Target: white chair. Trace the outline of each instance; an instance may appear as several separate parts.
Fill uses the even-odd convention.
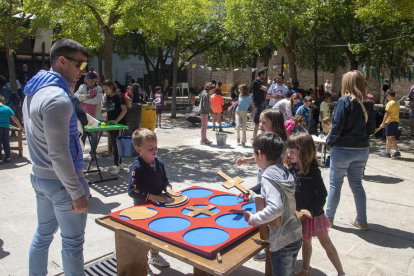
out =
[[[184,95],[184,89],[187,89],[187,95],[189,95],[189,90],[188,83],[181,83],[182,95]]]

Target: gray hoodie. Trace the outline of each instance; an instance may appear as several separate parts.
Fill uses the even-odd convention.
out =
[[[261,184],[261,194],[265,200],[265,208],[257,213],[252,215],[250,221],[253,226],[256,226],[270,222],[279,217],[281,217],[281,226],[279,227],[269,226],[269,237],[270,251],[277,251],[302,238],[302,227],[300,222],[295,213],[296,208],[295,195],[295,186],[294,179],[290,172],[283,166],[279,165],[274,165],[267,168],[262,175]],[[258,196],[254,194],[250,197],[250,201],[254,201],[254,197]]]
[[[199,97],[200,101],[199,108],[199,113],[202,114],[211,114],[212,112],[210,97],[208,91],[204,90],[200,93]]]

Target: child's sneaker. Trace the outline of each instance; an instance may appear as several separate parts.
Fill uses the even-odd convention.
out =
[[[262,250],[253,257],[253,260],[256,261],[265,261],[266,257],[266,250],[264,249]]]
[[[213,126],[212,131],[215,131],[217,129],[214,127]]]
[[[351,220],[349,223],[354,226],[360,229],[361,230],[365,231],[369,230],[368,225],[366,224],[361,223],[356,220]]]
[[[160,254],[158,254],[154,257],[150,257],[148,263],[154,265],[161,267],[169,267],[170,265],[168,261],[163,258]]]
[[[246,146],[245,143],[241,143],[241,146],[244,147]]]
[[[148,263],[147,265],[147,276],[154,276],[154,275]]]
[[[223,132],[223,130],[221,126],[219,129],[219,132]]]
[[[398,152],[394,152],[392,155],[392,158],[400,157],[401,155],[399,151],[396,151]]]
[[[391,157],[390,153],[385,152],[379,155],[381,157],[391,158]]]

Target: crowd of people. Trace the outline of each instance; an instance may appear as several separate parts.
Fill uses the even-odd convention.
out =
[[[207,138],[207,124],[211,114],[213,118],[213,126],[221,130],[221,118],[223,111],[227,110],[235,114],[238,144],[245,146],[247,142],[246,127],[249,109],[254,123],[251,156],[238,158],[235,164],[240,165],[253,162],[257,163],[257,183],[244,194],[238,195],[252,201],[258,194],[265,198],[265,209],[256,213],[244,212],[244,218],[251,225],[256,226],[269,223],[280,216],[281,227],[269,226],[270,259],[274,275],[311,276],[312,238],[317,236],[339,276],[345,275],[339,256],[328,234],[328,229],[335,226],[335,214],[340,202],[341,190],[346,175],[355,200],[356,216],[349,223],[360,230],[368,231],[367,202],[362,180],[369,153],[370,136],[376,131],[374,104],[366,93],[366,83],[361,71],[350,71],[342,77],[341,96],[331,114],[332,86],[329,81],[318,90],[322,102],[312,104],[314,95],[299,88],[299,82],[294,81],[290,87],[283,84],[284,76],[279,74],[269,88],[263,84],[267,73],[259,69],[257,78],[252,82],[250,91],[245,83],[237,87],[238,95],[229,107],[225,108],[220,86],[213,82],[206,83],[197,101],[193,90],[189,96],[189,102],[194,105],[189,114],[200,114],[200,118],[190,115],[186,119],[201,123],[201,145],[212,144]],[[107,110],[106,121],[126,125],[126,113],[130,105],[150,102],[148,94],[133,80],[124,93],[121,86],[110,80],[98,84],[98,76],[93,68],[86,72],[88,53],[84,47],[75,41],[67,39],[55,41],[50,52],[51,71],[42,70],[25,82],[23,91],[25,98],[22,107],[26,136],[32,167],[30,178],[36,194],[38,226],[31,244],[29,256],[29,274],[34,275],[46,275],[49,246],[57,229],[61,229],[63,246],[62,251],[63,267],[66,275],[84,275],[83,247],[90,190],[83,173],[84,165],[82,146],[85,136],[79,134],[79,129],[95,119],[102,120],[102,106]],[[171,196],[180,196],[168,181],[166,165],[157,157],[158,143],[156,133],[143,128],[133,131],[132,144],[139,154],[129,170],[128,193],[135,206],[147,202],[162,203],[163,199],[159,195],[165,192]],[[10,161],[10,151],[7,147],[9,131],[9,117],[20,129],[24,129],[11,108],[14,96],[6,84],[5,78],[0,75],[0,141],[5,146],[6,162]],[[387,147],[383,157],[391,157],[390,148],[394,146],[393,158],[400,156],[395,137],[398,131],[399,115],[399,102],[395,101],[395,92],[389,89],[386,92],[386,114],[379,128],[385,128]],[[318,134],[317,125],[326,136],[326,143],[330,148],[330,157],[329,191],[326,190],[317,159],[315,144],[311,134]],[[115,165],[109,173],[116,175],[123,167],[115,141],[119,131],[109,131],[109,137]],[[161,128],[161,114],[166,102],[160,87],[156,87],[152,101],[156,104],[157,124]],[[170,266],[157,250],[150,250],[148,263],[160,266]],[[410,123],[414,125],[414,87],[409,95]],[[302,269],[293,272],[298,254],[302,247]],[[97,136],[91,135],[91,151],[96,150]],[[260,252],[253,259],[262,261],[266,252]],[[76,83],[85,75],[85,82],[76,89]],[[148,275],[152,271],[148,265]]]

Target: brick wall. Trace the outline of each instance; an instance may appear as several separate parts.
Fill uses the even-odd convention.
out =
[[[250,87],[251,83],[251,70],[225,71],[224,70],[211,72],[207,69],[201,69],[198,65],[205,65],[205,64],[201,56],[198,56],[190,63],[197,64],[197,67],[193,69],[189,67],[188,72],[189,87],[194,87],[197,92],[202,91],[204,84],[211,80],[215,80],[224,84],[234,85],[233,84],[239,85],[245,83]],[[350,66],[348,65],[344,68],[339,68],[335,73],[331,73],[322,71],[318,71],[318,84],[324,84],[328,79],[332,83],[333,89],[334,99],[340,97],[341,84],[343,75],[350,70]],[[310,88],[315,90],[314,71],[301,68],[297,68],[298,75],[298,79],[300,83],[300,87],[306,90]],[[398,79],[390,85],[396,93],[396,98],[399,99],[410,92],[410,88],[414,85],[414,81],[410,82],[402,78],[400,82]],[[382,102],[383,93],[381,89],[383,85],[377,80],[369,80],[368,82],[367,90],[374,96],[376,103]],[[276,76],[281,73],[282,64],[276,64],[276,59],[274,59],[269,61],[268,79],[271,81]],[[285,85],[290,78],[289,71],[288,68],[284,73],[285,77]],[[257,68],[263,67],[263,63],[259,62],[258,61]],[[274,65],[278,65],[279,66],[273,70]]]

